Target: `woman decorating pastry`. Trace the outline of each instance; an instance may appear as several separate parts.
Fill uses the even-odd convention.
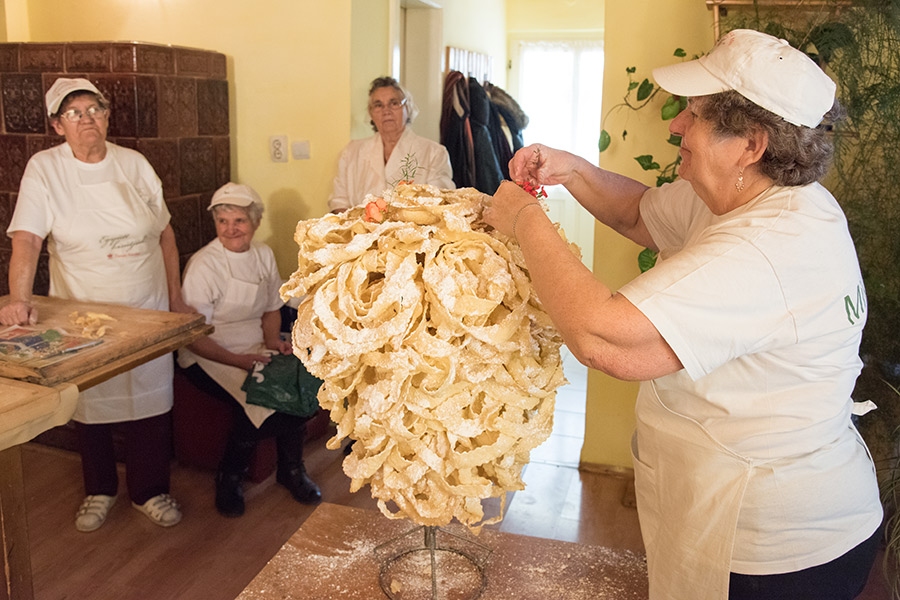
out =
[[[657,189],[603,170],[571,154],[541,146],[525,147],[510,163],[511,178],[539,185],[562,184],[599,220],[640,245],[659,251],[658,264],[614,293],[573,257],[532,197],[513,183],[504,183],[483,215],[487,223],[519,241],[540,299],[575,355],[587,365],[621,379],[642,381],[637,403],[633,450],[638,509],[647,553],[651,599],[851,599],[862,591],[875,556],[882,514],[873,463],[851,419],[854,407],[850,395],[862,365],[857,352],[866,315],[863,282],[845,217],[833,196],[817,182],[826,172],[832,149],[823,124],[836,118],[835,85],[808,57],[781,40],[748,29],[727,33],[704,58],[654,70],[656,81],[669,92],[689,98],[687,107],[670,125],[671,132],[682,137],[680,180]]]
[[[184,297],[215,326],[214,332],[179,351],[179,362],[192,383],[231,406],[234,420],[216,477],[215,505],[222,516],[240,517],[245,511],[242,482],[258,440],[270,437],[276,437],[277,459],[276,480],[290,491],[296,501],[306,504],[317,504],[321,499],[320,488],[307,476],[302,457],[307,418],[276,411],[247,402],[247,394],[241,387],[256,364],[269,364],[273,353],[292,356],[292,343],[280,337],[282,301],[278,291],[282,283],[272,250],[264,243],[252,241],[265,209],[258,194],[248,186],[229,182],[216,191],[208,208],[215,223],[217,237],[192,256],[185,269],[183,284]]]
[[[9,267],[10,303],[0,309],[0,324],[37,324],[39,315],[30,300],[42,241],[48,240],[51,297],[113,303],[139,308],[191,312],[181,299],[178,254],[160,181],[150,164],[140,153],[106,142],[110,104],[89,80],[59,78],[46,93],[47,111],[53,128],[66,142],[36,154],[27,163],[8,233],[13,249]],[[116,423],[125,431],[127,489],[132,505],[160,526],[173,526],[181,520],[180,506],[169,494],[173,363],[171,355],[165,355],[81,392],[73,419],[78,433],[86,496],[76,516],[76,529],[90,532],[102,526],[117,497],[118,481],[111,428]]]
[[[414,179],[416,183],[433,185],[441,189],[455,189],[449,156],[445,147],[436,142],[417,136],[409,126],[418,114],[412,95],[391,77],[379,77],[372,81],[369,92],[368,111],[375,134],[369,138],[351,141],[343,150],[339,159],[338,172],[334,180],[333,191],[328,203],[332,212],[340,212],[362,203],[367,194],[379,195],[386,189],[403,179]]]

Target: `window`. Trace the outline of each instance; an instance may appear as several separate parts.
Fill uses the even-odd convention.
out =
[[[598,164],[604,54],[601,40],[520,40],[513,43],[511,55],[513,59],[510,75],[511,89],[516,90],[515,97],[529,118],[529,123],[523,132],[524,144],[539,143],[576,153],[593,164]],[[561,185],[547,189],[551,218],[561,224],[569,239],[582,249],[582,261],[588,268],[592,268],[594,219]]]

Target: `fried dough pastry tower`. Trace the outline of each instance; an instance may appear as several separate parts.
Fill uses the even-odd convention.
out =
[[[454,517],[474,530],[503,518],[502,514],[486,522],[481,500],[524,488],[520,475],[532,449],[546,440],[551,431],[556,389],[565,382],[560,355],[562,340],[534,295],[518,244],[496,232],[486,232],[480,218],[483,195],[474,189],[440,190],[426,185],[400,184],[377,203],[382,222],[369,222],[364,204],[344,213],[298,222],[295,239],[299,246],[298,269],[281,289],[282,298],[302,298],[293,332],[293,348],[311,374],[325,381],[317,397],[338,427],[326,446],[336,450],[346,436],[357,441],[343,465],[354,492],[368,483],[382,513],[391,518],[407,517],[418,525],[446,526]],[[369,215],[376,199],[370,198]]]

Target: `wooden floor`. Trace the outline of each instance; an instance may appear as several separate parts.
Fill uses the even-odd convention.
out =
[[[213,506],[213,473],[173,463],[172,494],[183,504],[184,520],[168,530],[155,525],[129,505],[121,482],[119,502],[102,528],[86,535],[74,529],[74,516],[83,496],[79,456],[74,453],[30,442],[22,450],[35,596],[36,600],[114,599],[119,600],[232,600],[242,590],[315,509],[295,503],[286,490],[270,479],[246,487],[247,513],[237,520],[220,517]],[[504,532],[591,544],[643,553],[636,510],[632,507],[633,487],[627,476],[579,471],[576,466],[584,427],[584,375],[566,373],[572,384],[561,391],[557,402],[556,423],[552,437],[532,454],[532,460],[523,473],[527,489],[510,495],[505,519],[495,527]],[[342,451],[325,449],[325,437],[307,443],[305,463],[313,479],[322,487],[326,502],[377,510],[366,488],[351,495],[348,480],[341,470]],[[877,565],[862,600],[887,600]],[[487,507],[497,511],[499,503]]]

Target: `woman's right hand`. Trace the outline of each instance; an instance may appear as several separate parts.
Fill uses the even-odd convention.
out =
[[[574,156],[567,152],[559,150],[540,144],[532,144],[519,150],[509,162],[509,168],[510,178],[516,182],[527,181],[536,186],[563,184],[567,182],[574,168],[572,160]]]
[[[240,362],[239,366],[248,372],[253,371],[254,367],[257,363],[265,365],[271,362],[271,354],[244,354],[240,355],[239,354]]]
[[[37,309],[31,302],[23,301],[13,301],[0,308],[0,324],[7,326],[18,325],[35,325],[38,321],[38,313]]]

